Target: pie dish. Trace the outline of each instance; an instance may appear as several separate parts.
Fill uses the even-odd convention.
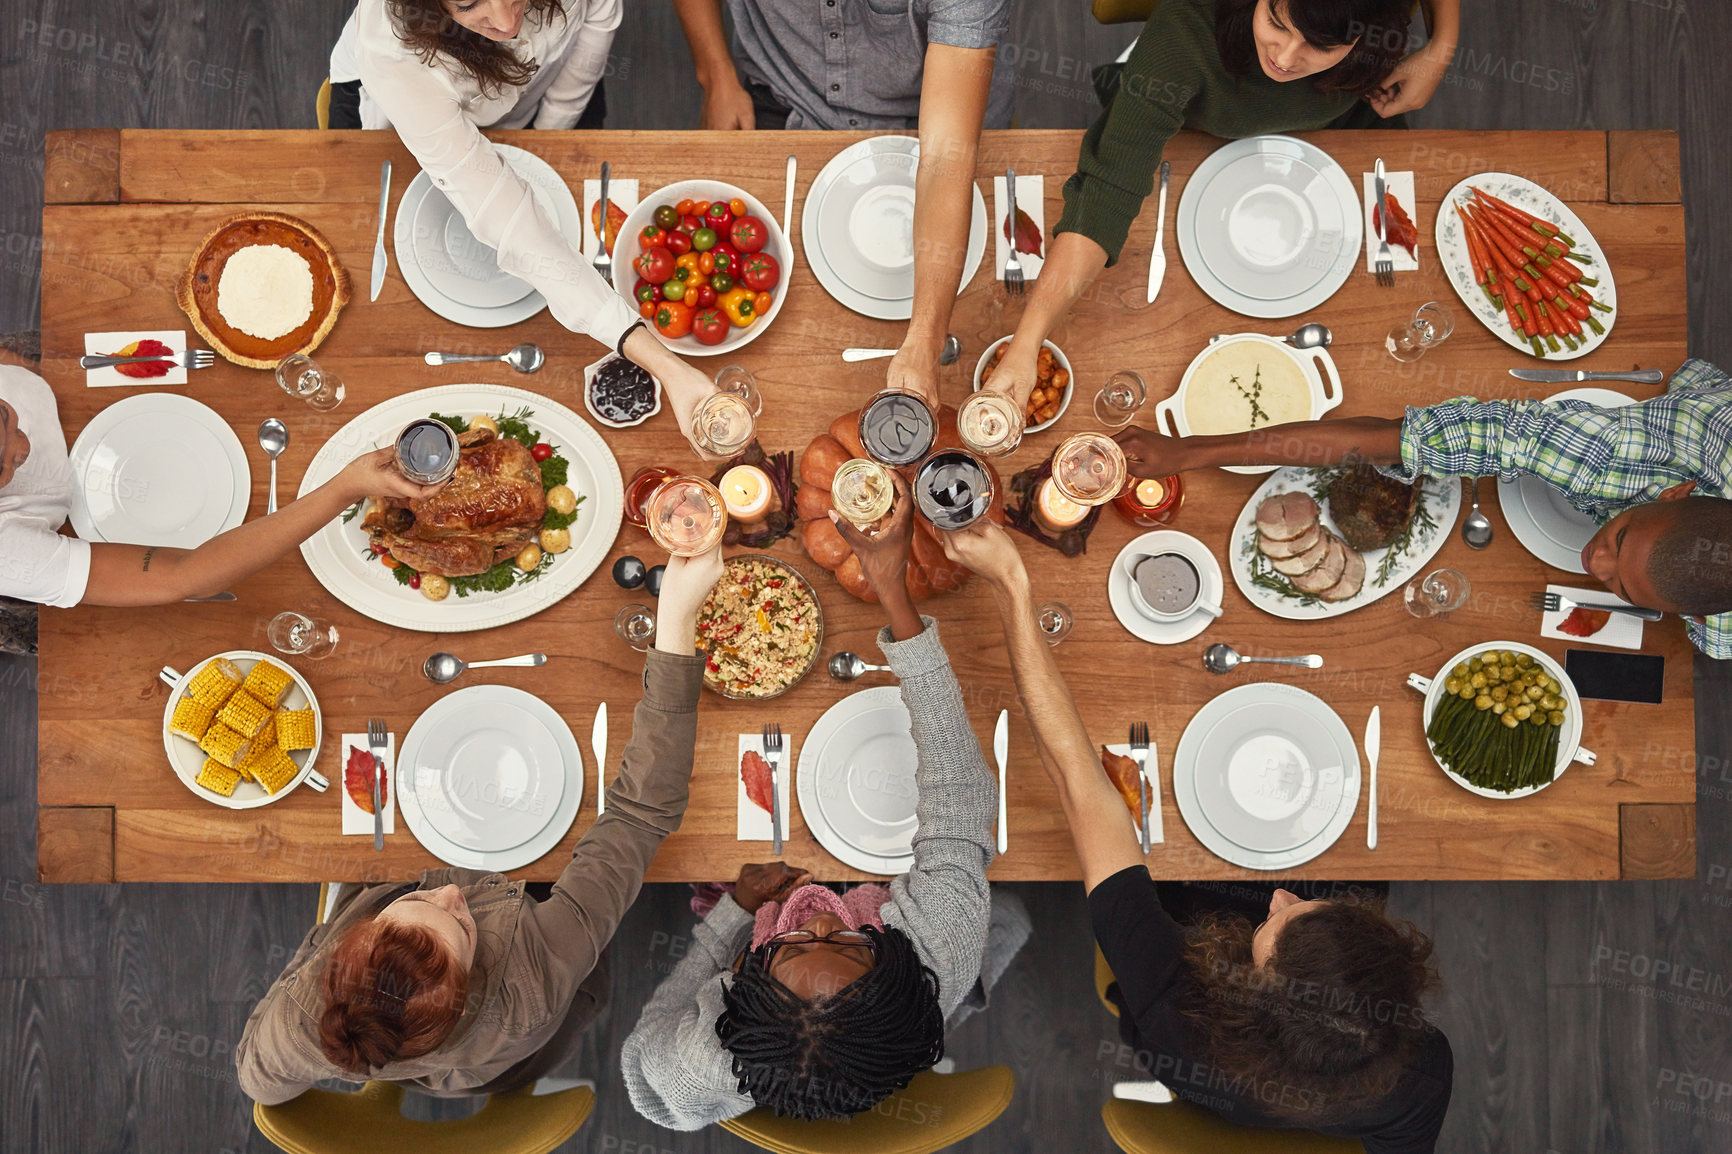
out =
[[[204,340],[225,359],[245,367],[272,370],[282,358],[293,353],[310,353],[329,334],[341,309],[351,299],[348,277],[329,242],[307,222],[284,214],[260,211],[241,214],[226,220],[202,241],[177,288],[177,302]],[[311,274],[311,313],[281,335],[262,337],[243,330],[218,307],[225,268],[231,258],[244,249],[277,246],[304,259]]]

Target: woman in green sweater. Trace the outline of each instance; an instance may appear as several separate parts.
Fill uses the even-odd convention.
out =
[[[1121,74],[1116,94],[1084,136],[1077,169],[1063,187],[1064,209],[1026,309],[990,387],[1009,392],[1025,405],[1036,380],[1036,358],[1048,333],[1102,269],[1115,263],[1153,182],[1167,141],[1183,126],[1231,139],[1324,127],[1364,100],[1378,108],[1392,108],[1387,89],[1404,57],[1412,0],[1162,0],[1148,21]],[[1433,45],[1453,53],[1456,3],[1446,0],[1449,21],[1440,20]]]

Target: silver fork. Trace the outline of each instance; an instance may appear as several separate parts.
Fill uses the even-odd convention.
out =
[[[372,778],[372,797],[374,821],[374,847],[376,851],[383,851],[383,826],[380,781],[383,771],[383,756],[388,748],[387,732],[384,721],[375,718],[368,721],[368,739],[374,762],[374,772]]]
[[[1150,818],[1150,802],[1145,767],[1149,743],[1149,730],[1146,722],[1134,722],[1130,728],[1130,744],[1132,755],[1138,766],[1139,802],[1140,817],[1139,832],[1142,852],[1146,855],[1151,851]]]
[[[1379,157],[1375,164],[1374,194],[1377,200],[1373,218],[1380,243],[1374,266],[1376,280],[1379,285],[1386,288],[1394,286],[1392,254],[1387,237],[1387,198],[1384,163]]]
[[[1021,296],[1024,291],[1024,276],[1016,246],[1016,171],[1008,168],[1006,176],[1006,187],[1008,203],[1007,225],[1009,230],[1009,240],[1008,255],[1004,272],[1004,284],[1008,295]]]
[[[164,362],[191,369],[204,369],[214,366],[215,354],[209,350],[188,350],[184,352],[158,356],[123,356],[85,355],[80,360],[81,368],[92,369],[144,362]]]
[[[779,724],[770,722],[763,727],[762,740],[770,764],[772,804],[771,808],[773,853],[779,857],[782,853],[782,823],[779,790],[779,757],[783,749],[783,739]]]
[[[612,261],[608,254],[608,237],[609,223],[608,205],[610,174],[610,163],[605,161],[601,165],[599,184],[599,227],[598,249],[592,263],[598,273],[612,286],[613,282]]]
[[[1664,612],[1653,609],[1607,603],[1578,602],[1553,592],[1537,592],[1530,595],[1529,603],[1531,608],[1544,612],[1578,608],[1627,614],[1644,620],[1656,622],[1664,619]]]

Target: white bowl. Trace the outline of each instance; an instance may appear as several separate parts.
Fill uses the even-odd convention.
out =
[[[1024,430],[1025,435],[1044,431],[1058,422],[1068,409],[1075,389],[1074,371],[1068,359],[1059,347],[1047,339],[1042,345],[1047,349],[1051,350],[1058,365],[1070,374],[1070,379],[1063,393],[1058,412],[1051,420],[1028,426]],[[982,376],[994,352],[1011,340],[1013,336],[1004,336],[988,345],[979,358],[973,374],[973,391],[978,391],[983,387]]]
[[[330,783],[314,769],[323,736],[323,714],[309,681],[279,655],[246,650],[220,652],[193,665],[184,675],[166,666],[159,676],[171,689],[163,714],[162,735],[166,756],[177,777],[191,792],[209,802],[230,809],[250,809],[274,803],[290,794],[303,782],[312,778],[311,787],[322,793]],[[174,709],[192,678],[208,665],[225,657],[247,674],[258,661],[267,659],[290,674],[295,684],[279,709],[312,709],[314,716],[314,741],[311,750],[288,752],[288,756],[300,767],[294,779],[273,795],[255,782],[242,780],[228,797],[197,784],[196,779],[203,766],[206,756],[196,743],[170,730]]]
[[[1280,338],[1258,333],[1218,334],[1191,360],[1174,394],[1154,404],[1152,411],[1156,430],[1162,434],[1183,437],[1192,435],[1184,409],[1190,384],[1202,365],[1228,344],[1257,343],[1289,358],[1299,369],[1307,384],[1311,400],[1308,420],[1316,420],[1340,404],[1342,399],[1342,384],[1334,362],[1326,347],[1296,348]],[[1275,471],[1279,465],[1261,466],[1222,466],[1223,471],[1244,474],[1263,474]]]
[[[591,418],[601,425],[616,429],[630,428],[643,423],[662,410],[662,386],[659,378],[651,374],[654,390],[654,402],[651,409],[642,416],[627,422],[616,422],[605,417],[596,409],[591,396],[592,383],[600,368],[611,361],[624,359],[616,353],[610,353],[584,368],[583,395],[585,407]]]
[[[746,344],[767,329],[781,311],[791,276],[794,255],[781,225],[762,202],[735,186],[715,180],[686,180],[667,185],[643,197],[621,225],[613,256],[613,278],[616,289],[635,311],[639,303],[631,291],[638,278],[631,265],[641,252],[639,237],[644,227],[653,223],[654,209],[663,204],[672,205],[683,199],[708,200],[739,198],[765,225],[769,237],[761,250],[777,259],[781,277],[772,292],[773,302],[769,312],[745,329],[731,328],[728,338],[709,346],[690,335],[671,339],[656,335],[670,348],[684,356],[710,356],[726,354]]]

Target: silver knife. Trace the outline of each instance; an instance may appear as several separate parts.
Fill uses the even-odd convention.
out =
[[[1163,160],[1160,170],[1157,210],[1157,229],[1150,261],[1147,294],[1147,303],[1154,302],[1163,283],[1166,264],[1163,244],[1165,215],[1171,168],[1170,161]]]
[[[782,856],[782,822],[780,798],[778,754],[766,750],[770,766],[772,802],[771,810],[772,824],[772,852],[774,856]]]
[[[1008,851],[1007,799],[1008,721],[1008,710],[1001,710],[995,728],[993,740],[993,750],[998,770],[997,854],[1002,855]]]
[[[607,206],[609,202],[610,170],[610,162],[602,161],[599,182],[599,213],[600,227],[598,241],[598,256],[604,256],[608,251],[608,230],[609,224]]]
[[[1374,192],[1375,206],[1373,210],[1372,218],[1375,235],[1380,242],[1386,241],[1384,215],[1384,207],[1387,202],[1384,165],[1381,156],[1375,160],[1374,171]]]
[[[373,762],[374,771],[372,775],[372,807],[374,819],[374,851],[383,851],[383,826],[380,790],[380,781],[384,768],[383,755],[385,751],[385,745],[374,737],[375,727],[369,725],[369,741]]]
[[[1144,772],[1144,753],[1133,746],[1130,754],[1138,765],[1139,806],[1140,819],[1139,828],[1140,846],[1144,855],[1150,854],[1151,848],[1151,840],[1149,824],[1150,804],[1146,776]]]
[[[1526,369],[1510,369],[1509,374],[1513,377],[1525,381],[1547,383],[1598,381],[1628,381],[1640,383],[1657,384],[1665,382],[1665,374],[1659,370],[1640,370],[1593,372],[1580,370]]]
[[[1377,826],[1377,770],[1380,747],[1380,706],[1374,706],[1368,720],[1364,738],[1364,744],[1368,762],[1369,798],[1367,845],[1368,849],[1376,849],[1378,839]]]
[[[607,752],[607,706],[604,700],[598,707],[592,730],[592,748],[596,757],[598,774],[596,799],[598,819],[605,811],[605,772]]]
[[[379,219],[371,273],[370,301],[376,301],[384,283],[388,266],[388,259],[385,238],[389,190],[392,167],[387,159],[382,165]]]

